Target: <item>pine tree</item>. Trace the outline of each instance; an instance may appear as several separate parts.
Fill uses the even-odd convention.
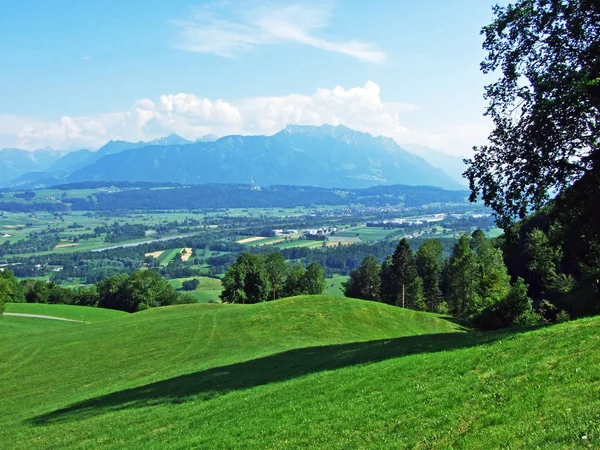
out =
[[[428,239],[423,242],[416,254],[416,261],[418,274],[423,279],[423,294],[427,311],[437,312],[442,299],[441,282],[443,263],[443,246],[439,239]]]
[[[478,269],[477,256],[470,246],[470,239],[468,235],[462,235],[459,240],[455,245],[447,267],[447,277],[446,284],[447,288],[446,297],[450,313],[458,317],[468,317],[474,312],[475,304],[478,303],[477,296],[478,281],[477,276]]]

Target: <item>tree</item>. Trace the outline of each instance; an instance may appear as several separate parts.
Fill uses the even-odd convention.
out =
[[[324,277],[324,273],[323,269],[321,265],[313,261],[307,268],[300,281],[300,283],[302,294],[309,295],[317,295],[322,293],[326,287],[326,283]]]
[[[176,304],[178,299],[178,294],[169,283],[169,282],[156,272],[149,270],[137,270],[126,281],[123,286],[124,290],[123,295],[126,299],[128,304],[134,307],[128,312],[133,312],[146,309],[151,307],[166,306]]]
[[[531,299],[527,295],[528,285],[519,277],[515,283],[501,300],[489,306],[473,317],[473,325],[479,329],[490,330],[514,326],[532,325],[540,322],[541,317],[533,312]]]
[[[265,266],[268,280],[271,288],[270,299],[273,300],[280,298],[284,295],[285,285],[290,269],[282,254],[278,252],[273,252],[265,255]]]
[[[483,48],[489,53],[480,66],[485,74],[500,73],[499,79],[485,87],[485,97],[489,103],[486,113],[494,122],[494,128],[489,137],[489,144],[477,148],[474,157],[466,161],[468,168],[465,174],[469,180],[472,202],[481,194],[484,202],[495,210],[500,224],[506,227],[515,216],[523,217],[533,208],[538,208],[547,202],[552,193],[561,193],[588,173],[600,171],[600,4],[597,0],[518,0],[513,5],[494,7],[495,20],[481,31],[485,38]]]
[[[446,297],[451,314],[462,318],[471,316],[474,312],[475,306],[478,302],[477,295],[478,282],[477,275],[478,270],[477,257],[470,245],[469,235],[462,235],[459,240],[455,245],[451,256],[448,262],[446,273],[447,278],[446,283]]]
[[[397,290],[398,292],[396,280],[394,276],[393,270],[392,257],[390,256],[385,259],[381,267],[380,274],[380,297],[381,301],[390,304],[396,304]]]
[[[128,301],[124,294],[124,286],[129,276],[125,274],[120,274],[118,275],[110,276],[105,278],[96,284],[97,291],[99,296],[98,306],[102,308],[121,310],[131,312],[137,311],[136,310],[135,306]]]
[[[3,301],[8,302],[23,302],[25,301],[23,289],[18,280],[14,275],[13,272],[7,269],[3,269],[5,270],[0,271],[0,297]]]
[[[344,289],[344,295],[347,297],[369,300],[379,300],[380,296],[380,287],[381,283],[380,274],[381,268],[374,256],[366,256],[358,268],[352,272],[348,280],[342,284]]]
[[[502,251],[494,247],[491,242],[485,235],[482,230],[478,229],[473,232],[471,239],[471,245],[477,256],[477,293],[480,304],[473,305],[475,309],[479,310],[488,306],[498,301],[506,295],[510,288],[510,279],[503,258]]]
[[[26,302],[29,303],[48,303],[49,290],[52,284],[41,280],[23,280],[21,283],[23,290]]]
[[[200,284],[200,282],[197,278],[193,278],[193,279],[183,281],[182,284],[182,290],[187,291],[192,291],[197,289]]]
[[[222,301],[228,303],[255,303],[268,300],[270,288],[264,258],[260,255],[253,255],[249,253],[242,253],[237,259],[235,263],[227,269],[222,281],[223,290],[221,294]]]
[[[297,263],[295,263],[290,266],[284,289],[283,297],[288,297],[300,295],[302,294],[302,287],[301,283],[306,270],[303,266]]]
[[[423,296],[423,286],[422,281],[418,276],[413,253],[407,241],[404,237],[397,246],[391,260],[391,265],[384,263],[384,267],[381,272],[381,286],[382,298],[385,302],[403,307],[415,309],[424,309]]]
[[[443,245],[439,239],[427,239],[421,245],[416,254],[416,259],[417,271],[423,282],[423,294],[425,303],[428,311],[437,312],[440,304],[442,300],[441,281],[443,262]]]

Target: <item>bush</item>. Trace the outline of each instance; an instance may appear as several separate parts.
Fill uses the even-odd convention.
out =
[[[196,278],[188,280],[187,280],[182,283],[182,290],[187,291],[192,291],[198,288],[200,281]]]
[[[568,312],[561,310],[556,316],[556,321],[557,323],[566,322],[570,320],[571,318]]]
[[[483,330],[492,330],[514,326],[528,326],[538,324],[542,322],[542,317],[532,309],[532,301],[527,295],[528,286],[522,278],[518,278],[505,297],[483,310],[473,318],[472,323],[474,327]]]

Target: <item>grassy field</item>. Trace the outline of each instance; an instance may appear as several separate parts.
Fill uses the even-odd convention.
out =
[[[209,277],[197,276],[198,277],[178,278],[168,280],[171,285],[176,289],[180,289],[184,281],[196,278],[200,281],[200,283],[197,289],[193,291],[182,291],[185,293],[189,294],[196,299],[199,303],[207,303],[210,301],[219,302],[222,289],[221,280]]]
[[[588,319],[539,329],[489,333],[462,333],[454,323],[436,315],[405,310],[376,303],[322,296],[293,298],[255,305],[188,305],[155,309],[87,326],[5,338],[0,350],[0,440],[5,448],[405,448],[598,448],[600,441],[600,353],[600,318]]]
[[[311,240],[300,239],[298,240],[290,240],[286,242],[283,242],[272,244],[273,249],[280,249],[296,247],[319,248],[323,246],[323,241]]]
[[[39,304],[40,303],[8,303],[5,312],[10,313],[20,313],[44,315],[64,318],[76,320],[82,320],[88,322],[98,322],[128,315],[126,312],[108,309],[91,307],[67,305]]]
[[[348,231],[344,231],[335,233],[335,237],[358,237],[361,241],[366,242],[370,242],[383,240],[385,237],[395,231],[392,229],[386,229],[382,227],[359,227]]]
[[[125,312],[99,308],[85,307],[66,305],[36,304],[22,303],[7,303],[5,312],[10,313],[20,313],[42,315],[84,321],[88,323],[95,323],[127,315]],[[4,316],[0,322],[0,338],[6,336],[27,333],[31,333],[68,328],[75,326],[86,326],[86,324],[71,322],[35,318]]]
[[[173,260],[177,254],[181,252],[182,248],[175,248],[173,249],[169,249],[162,252],[157,258],[160,264],[160,265],[164,266],[168,265],[169,262]]]
[[[344,296],[343,292],[342,283],[346,281],[350,277],[342,275],[336,275],[336,276],[325,279],[326,284],[326,288],[323,294],[334,296]]]

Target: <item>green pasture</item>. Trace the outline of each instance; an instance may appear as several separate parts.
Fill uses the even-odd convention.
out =
[[[284,242],[272,244],[273,249],[280,249],[298,247],[315,248],[319,248],[323,246],[323,241],[310,240],[303,239],[291,240]]]
[[[344,282],[350,277],[342,275],[335,275],[337,276],[330,277],[325,279],[326,285],[325,289],[324,294],[334,296],[344,296],[342,284]]]
[[[378,241],[382,240],[396,230],[390,229],[386,229],[382,227],[359,227],[346,231],[336,232],[334,236],[337,237],[359,237],[361,241],[366,242]]]
[[[165,266],[169,264],[175,257],[175,256],[181,252],[182,248],[173,248],[175,249],[170,249],[164,250],[160,256],[158,258],[160,265]]]
[[[62,321],[47,319],[4,315],[0,320],[0,339],[8,336],[42,332],[49,332],[77,326],[86,326],[90,323],[95,323],[127,315],[127,313],[120,311],[98,308],[64,305],[41,304],[29,303],[7,303],[5,313],[18,313],[39,315],[64,318],[74,320],[82,321],[86,323]]]
[[[447,318],[371,302],[323,296],[307,296],[252,305],[187,305],[158,308],[89,325],[4,337],[0,351],[0,441],[5,449],[90,448],[253,448],[367,448],[478,449],[501,448],[598,448],[600,444],[600,375],[600,319],[594,318],[534,329],[520,329],[484,333],[466,332]]]
[[[220,296],[222,289],[221,280],[215,278],[200,276],[194,277],[169,279],[168,282],[176,289],[181,289],[183,282],[194,278],[198,279],[200,283],[197,289],[193,291],[180,291],[183,293],[189,294],[199,303],[207,303],[211,301],[216,302],[220,302]]]

